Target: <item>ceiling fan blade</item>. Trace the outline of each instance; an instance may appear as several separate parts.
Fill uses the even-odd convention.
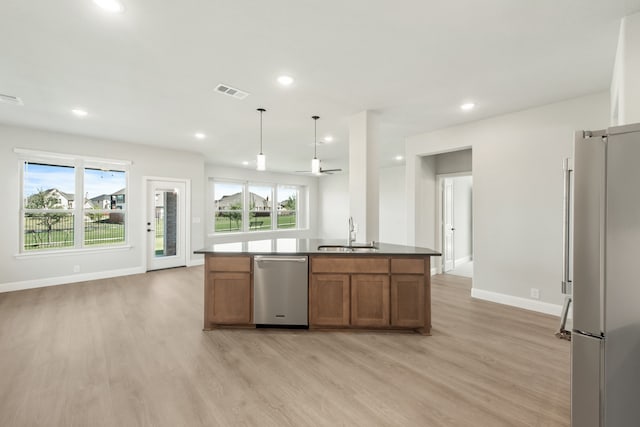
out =
[[[330,172],[339,172],[343,170],[339,168],[335,168],[337,169],[321,169],[321,173]]]

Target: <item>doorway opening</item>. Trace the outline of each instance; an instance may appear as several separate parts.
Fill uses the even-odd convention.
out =
[[[441,174],[437,176],[438,199],[439,213],[439,238],[442,254],[441,273],[450,274],[473,278],[473,179],[470,171],[461,173]]]
[[[147,271],[186,266],[186,248],[189,234],[187,216],[188,181],[182,180],[158,179],[147,179],[146,185],[147,195],[147,206],[145,219],[147,239],[147,248],[146,252],[147,264]]]

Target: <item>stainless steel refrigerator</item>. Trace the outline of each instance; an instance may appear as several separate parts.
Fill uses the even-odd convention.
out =
[[[573,312],[571,390],[572,427],[640,427],[640,124],[610,128],[602,131],[576,133],[573,170],[574,179],[573,222]]]

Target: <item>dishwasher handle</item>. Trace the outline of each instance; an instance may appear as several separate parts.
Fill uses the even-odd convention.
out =
[[[254,256],[254,260],[257,262],[298,262],[302,263],[307,262],[307,257],[302,256],[298,257],[292,256],[294,257],[276,256]]]

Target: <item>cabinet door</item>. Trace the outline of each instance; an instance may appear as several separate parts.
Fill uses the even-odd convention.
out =
[[[228,324],[251,324],[251,284],[250,273],[209,272],[208,277],[208,291],[209,319],[211,323]]]
[[[357,326],[389,326],[389,275],[367,275],[357,274],[351,276],[351,324]]]
[[[309,300],[310,322],[311,325],[325,326],[345,326],[349,324],[349,275],[345,274],[312,274],[311,279]]]
[[[411,327],[425,327],[425,288],[424,275],[392,275],[391,280],[391,323],[394,326]]]

